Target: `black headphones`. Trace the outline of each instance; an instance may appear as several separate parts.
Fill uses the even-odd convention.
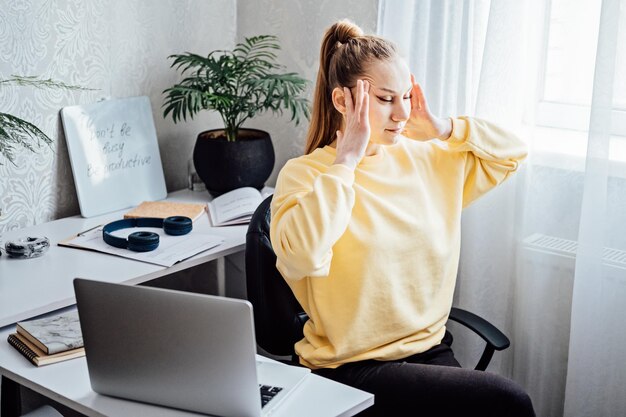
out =
[[[104,226],[102,231],[103,235],[103,240],[108,244],[115,247],[138,252],[144,252],[151,251],[157,248],[159,244],[159,235],[156,233],[144,231],[135,232],[130,234],[127,239],[115,236],[110,233],[121,229],[137,227],[148,227],[163,228],[165,233],[171,235],[184,235],[188,233],[192,230],[192,221],[189,217],[179,216],[172,216],[164,219],[156,218],[136,218],[124,219],[112,222]]]

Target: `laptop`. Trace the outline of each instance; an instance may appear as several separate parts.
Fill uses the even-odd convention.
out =
[[[101,394],[207,414],[222,416],[253,417],[266,416],[277,409],[311,371],[306,368],[291,366],[268,360],[256,354],[252,307],[249,301],[185,292],[140,286],[122,285],[76,278],[74,286],[92,390]]]

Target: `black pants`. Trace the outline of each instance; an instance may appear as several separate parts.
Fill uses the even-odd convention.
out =
[[[423,353],[395,361],[382,361],[370,360],[346,364],[334,369],[321,369],[313,371],[319,375],[374,394],[376,404],[358,415],[363,416],[418,416],[457,417],[461,416],[528,417],[535,416],[530,398],[518,384],[501,376],[492,373],[461,368],[450,347],[453,338],[447,332],[442,343]]]

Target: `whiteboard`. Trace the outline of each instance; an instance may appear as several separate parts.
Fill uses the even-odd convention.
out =
[[[80,207],[81,216],[90,217],[138,205],[143,201],[164,199],[167,195],[163,171],[149,98],[145,96],[108,100],[91,104],[65,107],[61,111],[61,115]]]

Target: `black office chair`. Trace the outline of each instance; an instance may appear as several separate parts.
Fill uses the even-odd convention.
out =
[[[245,254],[247,293],[248,300],[253,304],[256,338],[258,345],[270,354],[278,356],[291,356],[293,363],[298,364],[298,358],[294,351],[294,344],[303,338],[303,327],[308,318],[276,267],[276,256],[271,245],[269,233],[271,216],[270,207],[272,195],[259,205],[250,222],[246,237],[246,250]],[[458,308],[452,308],[449,318],[462,324],[476,333],[486,341],[485,349],[475,369],[485,371],[495,350],[504,350],[510,345],[510,341],[503,333],[490,323],[477,315]]]

